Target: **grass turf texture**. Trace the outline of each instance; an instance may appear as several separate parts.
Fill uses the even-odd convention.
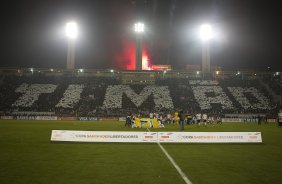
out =
[[[146,131],[146,129],[135,129],[125,128],[123,122],[110,122],[46,121],[7,121],[1,120],[0,125],[0,184],[7,184],[23,184],[42,183],[47,184],[54,183],[58,184],[65,183],[69,184],[112,183],[147,183],[169,183],[185,183],[162,152],[156,143],[82,143],[50,142],[51,129],[76,130],[115,131]],[[236,123],[225,123],[221,125],[202,127],[193,126],[185,127],[185,131],[233,131],[262,131],[263,144],[162,144],[187,176],[195,184],[215,184],[269,183],[274,184],[282,183],[282,129],[273,124],[263,125]],[[164,129],[155,129],[151,131],[178,131],[178,125],[169,125]]]

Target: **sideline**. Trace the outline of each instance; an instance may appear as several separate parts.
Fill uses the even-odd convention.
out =
[[[188,178],[186,175],[177,164],[174,160],[165,149],[158,141],[157,143],[158,145],[163,152],[169,160],[171,163],[175,168],[181,176],[185,182],[187,184],[192,184],[192,183]],[[150,129],[147,128],[147,129],[150,133]]]

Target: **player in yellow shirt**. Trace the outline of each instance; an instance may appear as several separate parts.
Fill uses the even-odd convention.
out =
[[[178,123],[179,121],[178,112],[175,112],[174,115],[173,123]]]

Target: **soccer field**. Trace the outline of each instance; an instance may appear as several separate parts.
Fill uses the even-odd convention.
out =
[[[82,130],[105,131],[146,131],[146,129],[137,129],[125,128],[123,122],[103,121],[84,122],[80,121],[7,121],[1,120],[0,125],[0,184],[7,184],[30,184],[34,183],[55,184],[65,183],[70,184],[110,183],[155,183],[168,184],[185,182],[156,143],[84,143],[50,142],[51,130]],[[225,124],[204,127],[186,126],[185,131],[201,132],[205,131],[234,132],[262,132],[263,144],[161,144],[188,177],[193,184],[230,184],[255,183],[259,184],[266,183],[277,184],[282,182],[282,129],[273,124],[265,125],[234,123],[223,123]],[[155,129],[152,131],[178,131],[178,125],[169,125],[164,129]]]

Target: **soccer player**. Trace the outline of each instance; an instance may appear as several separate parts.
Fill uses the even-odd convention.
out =
[[[187,116],[187,124],[191,124],[192,116],[192,114],[188,113]]]
[[[153,115],[152,111],[149,115],[149,118],[152,119],[153,119]]]
[[[173,123],[178,123],[179,119],[179,115],[178,117],[179,113],[177,112],[175,112],[174,115]]]
[[[132,118],[132,122],[131,125],[132,123],[132,128],[137,128],[136,122],[135,118]]]
[[[217,117],[217,124],[222,124],[222,120],[219,114]]]
[[[161,114],[160,117],[158,119],[158,124],[160,128],[164,128],[164,124],[162,122],[163,119]]]
[[[203,122],[206,127],[207,124],[207,118],[208,120],[207,114],[204,113],[202,116]]]
[[[201,113],[197,113],[196,116],[197,124],[200,125],[201,123]]]
[[[129,126],[130,127],[131,126],[132,116],[131,112],[128,112],[126,117],[126,121],[125,126]]]
[[[172,117],[170,113],[168,113],[167,116],[167,123],[171,124],[172,120]]]

